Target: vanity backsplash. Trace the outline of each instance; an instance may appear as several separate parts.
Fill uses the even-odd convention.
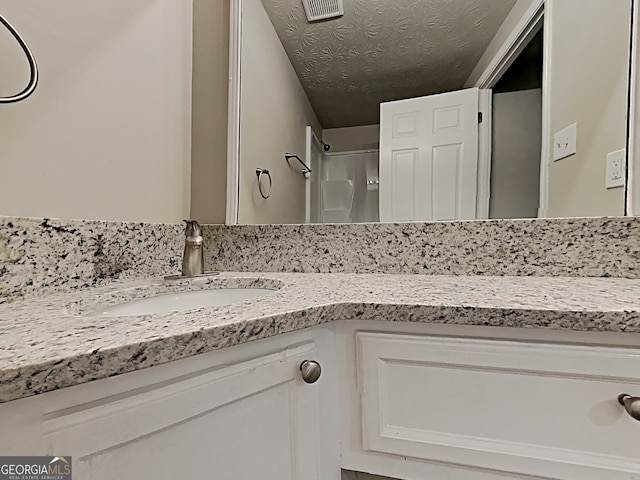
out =
[[[209,248],[205,250],[205,264],[212,269],[224,271],[393,273],[406,274],[465,275],[579,276],[640,278],[640,217],[599,217],[570,219],[495,220],[481,221],[381,224],[250,225],[240,226],[207,225],[203,233]]]
[[[225,271],[395,273],[443,275],[487,275],[578,276],[640,278],[640,217],[598,218],[383,224],[204,226],[206,269]],[[28,297],[98,285],[117,279],[131,279],[179,273],[184,241],[184,225],[94,221],[75,221],[6,217],[0,217],[0,304]]]
[[[99,285],[115,279],[131,279],[179,272],[183,246],[184,224],[173,225],[124,222],[57,220],[30,218],[0,217],[0,304],[21,298]]]

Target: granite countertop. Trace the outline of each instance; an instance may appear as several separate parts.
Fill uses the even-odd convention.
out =
[[[601,278],[454,276],[363,274],[225,273],[213,277],[168,283],[159,278],[115,283],[106,286],[47,296],[0,305],[0,403],[189,357],[201,353],[343,319],[514,327],[545,328],[587,331],[640,333],[640,280]],[[106,318],[87,315],[103,307],[158,294],[218,287],[265,287],[276,291],[258,298],[228,305],[164,314]]]

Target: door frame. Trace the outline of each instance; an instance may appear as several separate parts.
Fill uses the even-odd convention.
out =
[[[545,0],[519,0],[531,3],[510,32],[503,33],[505,39],[475,82],[468,82],[466,86],[475,86],[490,89],[511,64],[541,26],[544,25],[542,99],[542,129],[540,183],[540,205],[537,218],[547,218],[548,200],[549,159],[551,143],[550,120],[551,102],[550,85],[551,33],[552,16],[550,8],[545,10]],[[629,86],[627,140],[627,164],[625,196],[625,216],[640,216],[640,0],[632,0],[632,24],[630,48],[630,73]],[[486,144],[484,158],[480,157],[480,161],[485,160],[489,162],[489,166],[483,165],[483,172],[490,171],[491,145],[491,126],[489,121],[478,133]],[[479,178],[478,193],[488,191],[490,178]],[[491,119],[491,114],[484,111],[485,118]],[[491,109],[490,103],[480,107]]]
[[[640,0],[632,0],[632,23],[630,53],[629,107],[628,112],[627,158],[625,198],[625,216],[640,215],[640,72],[638,71],[640,64]]]
[[[487,64],[476,80],[466,85],[481,88],[479,111],[483,114],[483,121],[479,125],[479,132],[477,202],[477,219],[489,219],[490,184],[492,145],[492,89],[507,70],[526,47],[530,41],[549,20],[544,8],[545,0],[520,0],[530,2],[522,15],[509,22],[509,16],[494,38],[498,39],[503,38],[502,42],[490,47],[486,51],[496,50],[489,58],[482,58],[480,62]],[[540,183],[540,203],[538,218],[544,218],[546,214],[548,198],[547,186],[548,170],[548,152],[551,140],[548,127],[550,120],[550,104],[548,68],[548,42],[549,29],[545,28],[543,60],[543,82],[542,133]],[[503,27],[512,23],[512,27]]]
[[[225,225],[237,225],[239,212],[239,169],[240,147],[240,108],[241,98],[240,94],[241,82],[242,17],[242,0],[230,0],[230,18],[229,29],[230,33],[229,52],[228,108],[227,139],[227,157],[226,214]]]

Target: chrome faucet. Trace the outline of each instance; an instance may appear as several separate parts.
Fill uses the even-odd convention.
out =
[[[203,242],[202,231],[200,226],[196,220],[185,220],[186,224],[185,233],[185,245],[182,264],[182,270],[181,275],[184,277],[191,277],[204,274]]]

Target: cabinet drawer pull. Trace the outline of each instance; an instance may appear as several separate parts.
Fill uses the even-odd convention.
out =
[[[629,394],[623,393],[618,396],[618,400],[621,405],[623,405],[627,413],[636,420],[640,421],[640,397],[633,397]]]
[[[303,380],[307,383],[311,384],[316,382],[319,378],[321,374],[321,366],[317,361],[306,360],[301,363],[300,368],[301,373]]]

